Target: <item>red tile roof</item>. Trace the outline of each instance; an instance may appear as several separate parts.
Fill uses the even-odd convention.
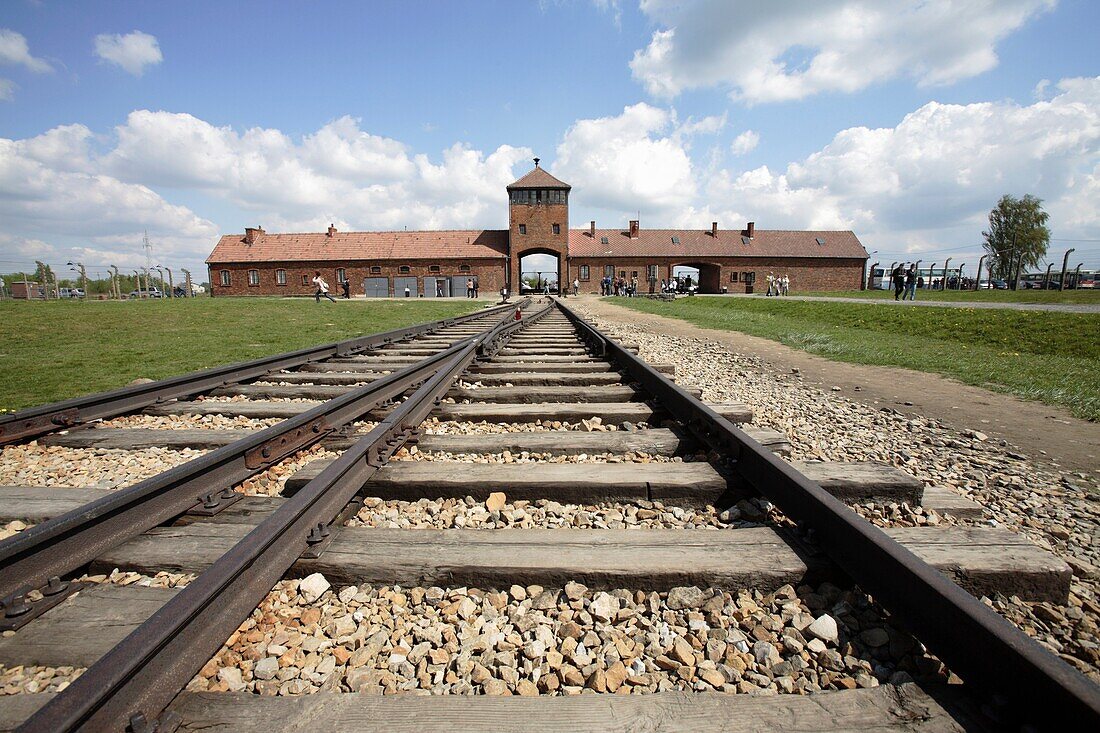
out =
[[[283,234],[257,233],[252,244],[246,243],[242,234],[223,235],[207,259],[207,263],[228,263],[351,260],[412,260],[458,258],[507,258],[508,230],[446,230],[440,231],[337,232],[330,236],[325,233],[291,233]]]
[[[682,255],[686,257],[727,257],[731,256],[865,258],[869,256],[853,231],[823,231],[755,230],[753,238],[744,243],[740,230],[719,230],[716,238],[711,236],[710,230],[642,229],[637,239],[630,239],[628,230],[610,229],[597,229],[592,237],[587,229],[571,229],[569,233],[569,257],[615,257],[642,256],[665,257]],[[602,244],[601,237],[607,237],[609,244]],[[679,244],[673,243],[672,237],[678,237]],[[820,238],[824,244],[816,242]]]
[[[570,185],[563,182],[553,176],[540,167],[536,166],[533,170],[526,174],[516,181],[506,187],[507,190],[522,188],[544,188],[571,189]]]

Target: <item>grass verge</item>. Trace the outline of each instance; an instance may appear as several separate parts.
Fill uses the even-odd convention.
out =
[[[848,303],[736,298],[682,298],[670,303],[655,300],[618,298],[614,303],[645,312],[682,319],[701,327],[741,332],[770,339],[808,352],[845,362],[902,367],[949,376],[963,382],[1067,408],[1075,415],[1094,421],[1100,420],[1100,315],[1041,311],[994,310],[953,307],[895,308]]]
[[[316,304],[312,299],[224,298],[201,298],[158,301],[90,302],[0,302],[0,410],[13,410],[122,386],[136,378],[158,379],[212,366],[253,359],[272,354],[468,313],[479,306],[468,300],[357,301]]]
[[[921,290],[917,292],[917,301],[1005,303],[1058,304],[1100,305],[1100,289],[1084,289],[1079,291],[1007,290],[954,291],[941,291]],[[893,291],[873,290],[855,291],[795,292],[791,295],[855,298],[871,300],[893,300]]]

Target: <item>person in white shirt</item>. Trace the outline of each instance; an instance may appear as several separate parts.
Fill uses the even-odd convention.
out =
[[[325,280],[321,276],[320,271],[315,271],[315,277],[311,280],[316,287],[315,298],[315,302],[319,302],[322,296],[334,303],[337,301],[329,294],[329,287]]]
[[[789,290],[790,280],[788,275],[784,275],[782,278],[782,294],[785,296],[789,294]]]
[[[579,280],[575,278],[573,282],[573,296],[577,296],[579,292],[579,284],[580,286]]]

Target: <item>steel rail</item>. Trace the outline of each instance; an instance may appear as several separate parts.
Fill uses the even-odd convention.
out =
[[[171,399],[180,399],[233,383],[254,379],[275,370],[297,367],[307,363],[338,356],[345,356],[380,347],[458,324],[481,318],[512,308],[506,305],[491,308],[474,313],[265,357],[259,359],[215,367],[148,383],[130,386],[30,408],[0,416],[0,446],[100,419],[107,419]]]
[[[884,533],[782,459],[618,343],[604,335],[559,301],[562,312],[583,332],[603,340],[607,355],[674,417],[720,454],[734,459],[734,471],[792,518],[813,529],[816,544],[863,589],[900,620],[966,683],[1005,703],[1019,718],[1041,728],[1056,730],[1100,730],[1100,688],[983,603]]]
[[[450,348],[432,376],[353,446],[281,506],[68,687],[38,711],[17,730],[27,733],[71,731],[132,730],[138,733],[150,733],[178,725],[178,715],[161,713],[200,668],[210,659],[308,547],[309,534],[320,526],[329,526],[358,491],[418,427],[475,357],[480,344],[510,324],[504,324]]]
[[[262,471],[288,455],[309,446],[380,405],[397,398],[422,377],[425,369],[445,360],[455,347],[420,361],[416,369],[397,371],[218,449],[35,526],[0,542],[0,598],[15,601],[28,591],[44,586],[52,576],[61,576],[85,564],[108,549],[191,509],[208,497],[216,503],[221,492],[231,492],[231,487]],[[224,498],[237,498],[225,493]]]

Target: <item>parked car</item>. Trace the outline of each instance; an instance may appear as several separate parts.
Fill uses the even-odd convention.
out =
[[[71,297],[76,298],[82,298],[86,297],[85,289],[81,288],[71,288]]]
[[[978,289],[992,289],[993,287],[990,280],[986,279],[981,279],[978,284]]]
[[[991,281],[994,289],[1003,290],[1008,290],[1008,285],[1006,281],[1002,279],[995,279]]]
[[[129,299],[148,298],[164,298],[163,293],[157,288],[154,287],[147,290],[134,290],[129,293]]]

